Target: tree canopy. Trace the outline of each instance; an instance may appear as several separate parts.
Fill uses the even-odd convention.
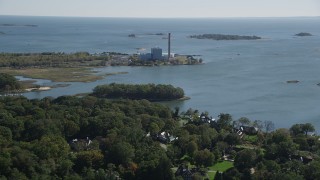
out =
[[[232,127],[233,122],[231,114],[220,114],[218,120],[206,121],[201,120],[198,110],[189,109],[186,113],[175,111],[166,106],[145,100],[111,100],[89,96],[80,97],[68,96],[57,97],[59,98],[29,99],[22,97],[0,97],[0,179],[125,179],[174,179],[185,178],[184,174],[175,173],[174,169],[179,168],[182,163],[190,164],[189,175],[193,178],[205,178],[207,174],[212,173],[213,165],[227,160],[234,160],[233,167],[222,170],[216,177],[227,179],[276,179],[282,177],[300,179],[316,179],[319,174],[320,144],[318,136],[309,134],[315,130],[308,123],[299,125],[298,130],[290,129],[280,129],[270,132],[262,127],[255,135],[240,133],[236,126]],[[239,122],[250,126],[251,121],[243,117]],[[206,112],[201,114],[207,117],[210,115]]]
[[[184,97],[184,90],[178,87],[176,88],[171,85],[167,85],[159,84],[158,85],[152,84],[130,85],[132,84],[120,84],[112,83],[108,85],[102,85],[95,87],[93,91],[93,95],[97,97],[109,98],[136,99],[146,99],[152,101],[157,101],[172,100],[179,99]]]
[[[0,73],[0,91],[9,90],[13,90],[20,89],[20,85],[16,78],[13,76],[8,74],[2,73]]]

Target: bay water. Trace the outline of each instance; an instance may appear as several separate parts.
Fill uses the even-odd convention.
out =
[[[95,86],[114,82],[119,83],[156,83],[170,84],[183,88],[190,100],[175,102],[165,102],[171,107],[179,107],[183,112],[190,108],[208,111],[214,118],[221,113],[230,113],[234,118],[247,117],[252,120],[270,120],[274,122],[277,128],[288,127],[296,123],[311,123],[320,131],[320,86],[316,85],[320,82],[320,17],[272,18],[214,18],[192,19],[94,18],[70,17],[40,17],[0,16],[0,52],[64,52],[69,53],[81,51],[86,51],[91,53],[112,52],[118,52],[131,54],[143,49],[148,53],[152,47],[161,47],[166,53],[167,45],[166,34],[170,32],[172,36],[172,52],[180,54],[200,55],[205,64],[188,66],[134,67],[114,67],[96,68],[97,73],[128,72],[127,74],[121,74],[110,76],[98,81],[87,83],[72,82],[68,87],[55,88],[49,91],[24,93],[27,98],[42,98],[48,96],[57,97],[63,95],[71,95],[79,93],[91,92]],[[260,40],[222,41],[191,39],[187,36],[208,33],[242,35],[255,35],[263,38]],[[301,32],[307,32],[313,35],[308,37],[298,37],[293,35]],[[38,85],[51,85],[55,83],[39,80]],[[290,80],[298,80],[300,83],[286,83]],[[129,38],[128,34],[135,34],[137,38]],[[165,35],[154,35],[161,32]]]

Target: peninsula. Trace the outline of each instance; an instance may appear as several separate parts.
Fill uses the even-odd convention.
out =
[[[201,35],[193,35],[189,36],[189,38],[202,39],[220,40],[256,40],[261,39],[261,37],[255,36],[248,36],[232,35],[216,34],[203,34]]]
[[[171,52],[171,33],[168,33],[168,49],[167,53],[163,53],[162,48],[156,47],[152,48],[149,53],[141,53],[130,54],[115,52],[107,52],[91,54],[87,52],[67,53],[60,52],[24,53],[0,53],[0,71],[6,73],[16,76],[23,76],[31,78],[43,78],[58,82],[86,82],[95,81],[102,78],[103,75],[95,75],[92,71],[92,67],[119,66],[152,66],[175,65],[189,65],[202,64],[203,60],[201,58],[197,58],[192,55],[181,55]],[[131,34],[128,36],[134,38],[136,34]],[[165,35],[162,33],[157,33],[154,35]]]
[[[42,53],[0,53],[0,72],[10,74],[16,76],[21,76],[39,79],[46,79],[58,82],[90,82],[98,80],[106,76],[112,75],[117,73],[102,75],[96,75],[91,69],[95,67],[118,66],[152,66],[175,65],[189,65],[202,64],[203,60],[200,58],[196,58],[192,55],[180,55],[176,54],[169,59],[158,58],[148,59],[142,59],[142,54],[129,54],[113,52],[107,52],[91,54],[87,52],[66,53],[48,52],[44,52]]]

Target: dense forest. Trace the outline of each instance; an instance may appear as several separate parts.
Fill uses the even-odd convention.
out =
[[[127,84],[122,84],[110,83],[112,84],[104,85],[100,85],[94,88],[92,95],[97,97],[104,98],[109,98],[116,99],[120,98],[125,99],[132,99],[137,100],[146,99],[150,101],[155,101],[174,100],[179,99],[184,97],[184,90],[178,87],[176,88],[171,85],[156,84],[141,84],[137,85]]]
[[[89,96],[80,97],[64,96],[55,99],[51,98],[45,98],[40,100],[21,97],[0,97],[0,179],[209,179],[316,179],[320,178],[320,146],[319,137],[313,134],[315,130],[311,124],[295,124],[289,129],[279,129],[275,130],[272,121],[251,121],[247,118],[241,118],[235,121],[230,114],[221,113],[216,120],[206,112],[201,113],[192,109],[181,113],[178,107],[172,110],[165,106],[145,100],[110,100]],[[223,170],[215,170],[211,168],[229,161],[231,166]]]

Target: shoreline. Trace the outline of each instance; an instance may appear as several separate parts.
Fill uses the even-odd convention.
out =
[[[47,91],[52,89],[52,87],[46,86],[42,87],[36,88],[29,88],[23,89],[27,92],[38,91]]]
[[[181,101],[190,100],[191,98],[187,96],[184,96],[184,97],[177,99],[166,99],[162,100],[156,99],[152,99],[148,100],[147,98],[147,100],[151,102],[168,102],[177,101]]]

